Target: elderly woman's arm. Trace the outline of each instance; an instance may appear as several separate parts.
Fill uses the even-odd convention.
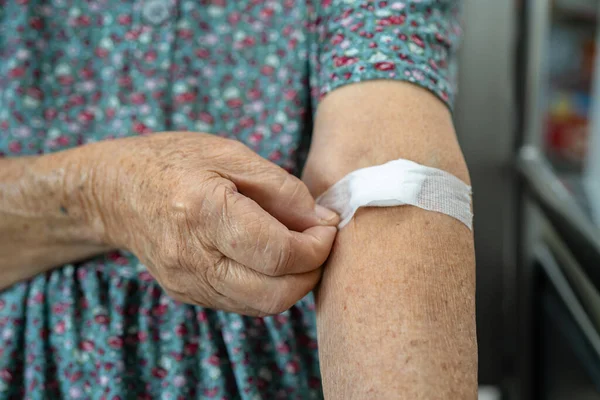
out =
[[[84,208],[73,201],[73,197],[66,195],[69,191],[65,173],[76,161],[74,152],[39,156],[0,159],[0,290],[18,281],[29,278],[50,268],[89,257],[107,250],[90,228]]]
[[[477,386],[477,354],[475,324],[475,268],[472,233],[461,223],[448,216],[412,207],[368,208],[360,210],[349,224],[339,232],[317,293],[317,312],[320,358],[326,399],[475,399]],[[441,101],[425,90],[407,83],[378,81],[347,86],[329,94],[319,106],[312,147],[303,178],[316,196],[352,170],[402,158],[448,171],[468,183],[469,178],[455,134],[449,111]]]

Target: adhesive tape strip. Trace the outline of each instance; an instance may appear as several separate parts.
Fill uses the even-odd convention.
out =
[[[435,168],[427,167],[405,159],[398,159],[382,165],[359,169],[347,175],[317,198],[317,203],[337,212],[341,216],[341,221],[338,227],[342,228],[349,222],[359,207],[384,207],[410,205],[448,215],[464,223],[468,228],[472,230],[471,187],[450,173]]]

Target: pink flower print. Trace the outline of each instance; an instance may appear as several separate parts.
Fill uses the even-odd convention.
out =
[[[110,320],[107,315],[103,314],[99,314],[94,317],[94,321],[99,324],[101,325],[105,325],[109,323]]]
[[[178,375],[174,377],[173,382],[176,387],[182,387],[184,386],[186,382],[186,378],[185,377],[181,375]]]
[[[277,150],[271,153],[268,158],[269,160],[275,162],[279,161],[282,157],[282,155],[281,151]]]
[[[64,321],[60,321],[55,325],[54,329],[55,333],[61,335],[59,334],[63,334],[65,331],[65,323]]]
[[[277,351],[282,354],[287,354],[291,351],[290,350],[289,346],[285,343],[279,343],[276,347]]]
[[[358,61],[358,57],[340,56],[336,56],[338,57],[334,57],[334,65],[337,67],[348,66],[353,64],[357,62]]]
[[[112,336],[108,338],[108,344],[111,348],[118,349],[122,348],[123,344],[123,339],[120,337],[114,336]]]
[[[249,140],[251,143],[255,145],[261,142],[263,138],[263,136],[262,134],[258,132],[255,132],[250,135]]]
[[[250,128],[254,126],[255,125],[255,121],[254,118],[250,117],[242,117],[239,122],[240,126],[243,128]]]
[[[151,133],[151,130],[144,124],[140,122],[134,122],[133,125],[133,131],[138,134],[142,135]]]
[[[219,357],[215,355],[211,355],[208,359],[207,362],[211,365],[216,366],[220,365],[220,361]]]
[[[228,20],[229,24],[234,25],[236,25],[241,19],[241,14],[238,12],[233,12],[228,15]]]
[[[402,14],[399,15],[394,15],[384,18],[381,19],[377,21],[377,24],[382,26],[399,25],[403,25],[406,19],[406,16]]]
[[[290,361],[286,364],[285,368],[286,372],[290,373],[291,374],[296,374],[299,372],[300,368],[299,363],[295,361]]]
[[[332,45],[336,45],[340,43],[344,40],[345,36],[341,34],[337,34],[333,36],[331,40]]]
[[[121,25],[130,25],[132,22],[132,16],[127,14],[122,14],[117,17],[117,22]]]
[[[215,388],[205,389],[204,392],[204,396],[210,398],[215,397],[218,393],[218,388],[214,387]]]
[[[94,54],[98,57],[102,59],[107,57],[109,54],[109,50],[103,47],[97,47],[94,52]]]
[[[89,352],[93,351],[95,347],[94,343],[90,340],[83,340],[80,344],[80,350],[87,352]]]
[[[177,33],[177,37],[187,40],[192,39],[194,35],[193,31],[190,29],[179,29]]]
[[[21,143],[16,141],[11,141],[8,146],[8,150],[13,153],[19,153],[22,151],[22,147]]]
[[[274,73],[274,67],[267,65],[263,65],[265,66],[261,67],[261,72],[263,75],[270,76]]]
[[[175,102],[179,104],[186,103],[190,103],[194,102],[196,98],[196,94],[192,92],[186,92],[178,94],[175,98]]]
[[[131,94],[131,102],[136,105],[140,105],[146,102],[146,97],[144,93],[138,92],[136,92]]]
[[[0,379],[1,379],[5,382],[10,382],[12,379],[12,374],[8,369],[4,368],[5,369],[0,369]]]

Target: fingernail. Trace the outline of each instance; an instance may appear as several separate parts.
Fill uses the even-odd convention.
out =
[[[315,212],[318,217],[326,221],[332,221],[338,217],[338,215],[333,211],[329,209],[317,204],[315,207]]]

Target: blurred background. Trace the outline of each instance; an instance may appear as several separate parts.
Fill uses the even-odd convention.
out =
[[[475,230],[477,260],[477,311],[480,366],[480,399],[600,399],[600,61],[600,0],[465,0],[465,34],[460,57],[460,92],[455,117],[459,138],[470,168],[474,192]]]

